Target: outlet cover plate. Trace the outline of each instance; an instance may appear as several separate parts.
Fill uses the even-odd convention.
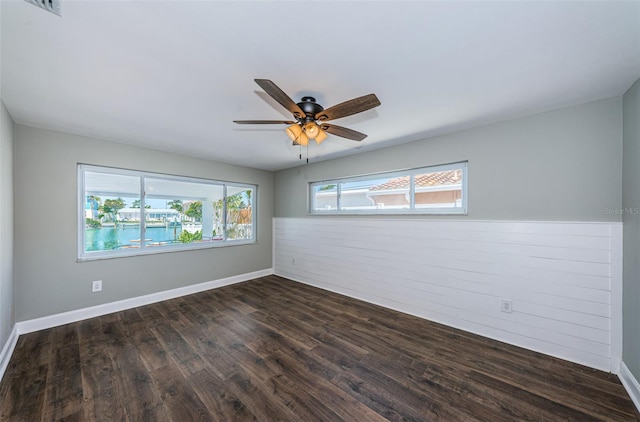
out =
[[[512,301],[508,299],[501,299],[501,311],[507,313],[512,313]]]
[[[92,282],[92,292],[98,292],[102,291],[102,280],[97,280]]]

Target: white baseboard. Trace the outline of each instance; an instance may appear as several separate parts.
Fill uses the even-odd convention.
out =
[[[234,276],[221,279],[150,294],[86,308],[75,310],[34,319],[23,321],[16,323],[17,330],[17,334],[24,334],[54,327],[112,313],[196,293],[262,277],[274,274],[273,268],[263,270]]]
[[[15,324],[5,344],[0,353],[0,381],[1,381],[5,372],[16,345],[19,336],[17,326]]]
[[[618,376],[621,382],[625,388],[635,405],[640,412],[640,384],[638,381],[630,371],[623,361],[620,365],[620,372]]]

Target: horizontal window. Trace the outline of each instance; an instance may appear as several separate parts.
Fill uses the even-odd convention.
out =
[[[432,214],[467,214],[467,161],[453,164],[426,167],[402,171],[391,172],[311,183],[309,187],[310,195],[310,210],[312,214],[400,214],[409,213]]]
[[[82,260],[123,256],[219,246],[244,242],[255,242],[256,226],[255,222],[256,196],[257,187],[253,185],[183,177],[85,165],[78,165],[79,227],[78,258]]]

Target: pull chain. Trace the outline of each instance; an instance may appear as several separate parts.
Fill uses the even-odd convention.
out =
[[[306,146],[306,161],[307,165],[309,163],[309,159],[308,154],[309,143],[307,143]],[[302,144],[298,143],[299,149],[299,159],[302,160]]]

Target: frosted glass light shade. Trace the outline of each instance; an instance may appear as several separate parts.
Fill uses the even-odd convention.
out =
[[[319,128],[318,129],[318,133],[315,138],[316,143],[319,144],[324,141],[327,137],[328,136],[325,131]]]
[[[295,140],[293,142],[294,145],[308,146],[309,139],[305,133],[301,133],[299,137]]]
[[[311,139],[315,139],[321,129],[318,126],[315,122],[309,122],[305,124],[305,132],[308,138]]]
[[[299,124],[293,124],[286,129],[286,132],[289,138],[295,143],[298,138],[299,138],[302,133],[303,135],[302,128]]]

